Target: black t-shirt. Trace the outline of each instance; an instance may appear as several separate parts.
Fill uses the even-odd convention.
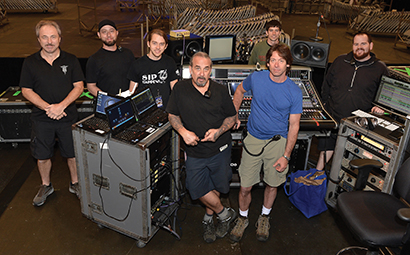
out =
[[[167,112],[180,117],[183,124],[186,129],[195,133],[199,138],[203,138],[207,130],[220,128],[224,120],[228,117],[234,116],[236,113],[233,103],[226,86],[217,83],[211,80],[209,85],[210,97],[208,98],[203,95],[196,89],[192,83],[192,79],[179,81],[173,88],[167,108]],[[220,136],[216,142],[201,142],[196,146],[186,146],[186,151],[189,157],[204,158],[213,156],[220,152],[220,147],[231,144],[231,136],[230,132],[226,132]]]
[[[35,53],[25,59],[23,65],[20,80],[20,87],[25,88],[30,88],[36,93],[45,101],[50,104],[55,104],[59,103],[65,99],[74,87],[73,84],[80,81],[84,81],[84,76],[78,59],[72,54],[60,50],[60,56],[50,65],[46,60],[41,57],[40,52]],[[74,102],[64,110],[67,115],[59,121],[75,122],[78,117],[77,110]],[[31,118],[34,120],[45,121],[57,121],[48,117],[44,111],[34,106],[32,112]]]
[[[118,94],[120,89],[124,91],[128,90],[130,82],[127,78],[128,71],[135,60],[135,58],[131,50],[126,48],[118,47],[116,51],[110,51],[100,48],[96,53],[89,57],[86,67],[86,79],[87,83],[96,83],[98,88],[105,92],[112,94]]]
[[[143,88],[149,86],[154,97],[158,97],[158,93],[162,98],[163,104],[163,108],[165,108],[168,102],[170,93],[171,93],[170,82],[176,80],[179,76],[179,72],[175,63],[173,59],[167,55],[163,54],[160,60],[156,61],[151,59],[146,55],[136,60],[133,64],[129,71],[127,78],[131,81],[138,83],[138,88]]]

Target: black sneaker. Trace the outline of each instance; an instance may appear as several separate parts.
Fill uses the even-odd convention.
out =
[[[204,231],[203,236],[205,242],[210,243],[214,242],[216,240],[215,229],[214,222],[212,221],[202,221]]]
[[[230,228],[230,224],[236,219],[237,215],[237,213],[231,208],[226,208],[227,211],[228,209],[228,216],[226,219],[220,220],[218,218],[218,222],[215,234],[216,234],[216,237],[221,238],[222,238],[228,233]]]
[[[79,183],[78,182],[73,184],[73,183],[70,182],[69,187],[69,192],[73,193],[74,195],[75,193],[78,198],[80,197],[79,187]]]
[[[42,184],[38,192],[33,200],[33,205],[36,206],[40,206],[44,204],[46,200],[46,198],[54,192],[54,189],[51,183],[47,186]]]

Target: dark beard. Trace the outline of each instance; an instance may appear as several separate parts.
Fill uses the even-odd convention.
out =
[[[109,43],[105,41],[103,41],[103,44],[107,46],[114,46],[116,44],[116,40],[114,40],[110,43]]]
[[[365,58],[369,56],[370,54],[370,52],[366,52],[368,53],[364,53],[363,55],[359,56],[354,53],[353,52],[354,57],[356,60],[360,60]]]

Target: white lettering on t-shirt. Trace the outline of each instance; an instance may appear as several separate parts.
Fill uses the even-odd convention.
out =
[[[168,76],[167,69],[163,70],[161,70],[156,73],[150,74],[146,74],[142,75],[142,83],[147,85],[152,84],[164,84],[166,81]]]

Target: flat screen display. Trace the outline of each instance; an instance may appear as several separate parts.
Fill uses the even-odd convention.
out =
[[[123,99],[113,96],[107,94],[107,93],[99,91],[97,97],[96,101],[96,105],[95,112],[100,114],[105,115],[105,108],[116,103],[117,102],[121,101]]]
[[[211,35],[205,37],[205,51],[210,57],[213,63],[234,63],[236,52],[236,35]]]
[[[111,130],[113,131],[135,119],[132,104],[130,99],[126,99],[126,100],[113,105],[107,108],[106,107],[106,112]]]
[[[401,115],[405,116],[410,114],[410,84],[393,78],[388,77],[383,75],[381,79],[377,94],[374,102],[379,105]]]
[[[237,88],[241,83],[242,82],[229,82],[229,88],[228,86],[230,94],[233,98],[233,96]],[[244,96],[252,96],[252,91],[250,90],[245,92]]]
[[[146,89],[139,93],[135,96],[132,97],[132,100],[136,109],[138,115],[140,115],[142,114],[151,108],[156,107],[155,101],[149,88]]]

